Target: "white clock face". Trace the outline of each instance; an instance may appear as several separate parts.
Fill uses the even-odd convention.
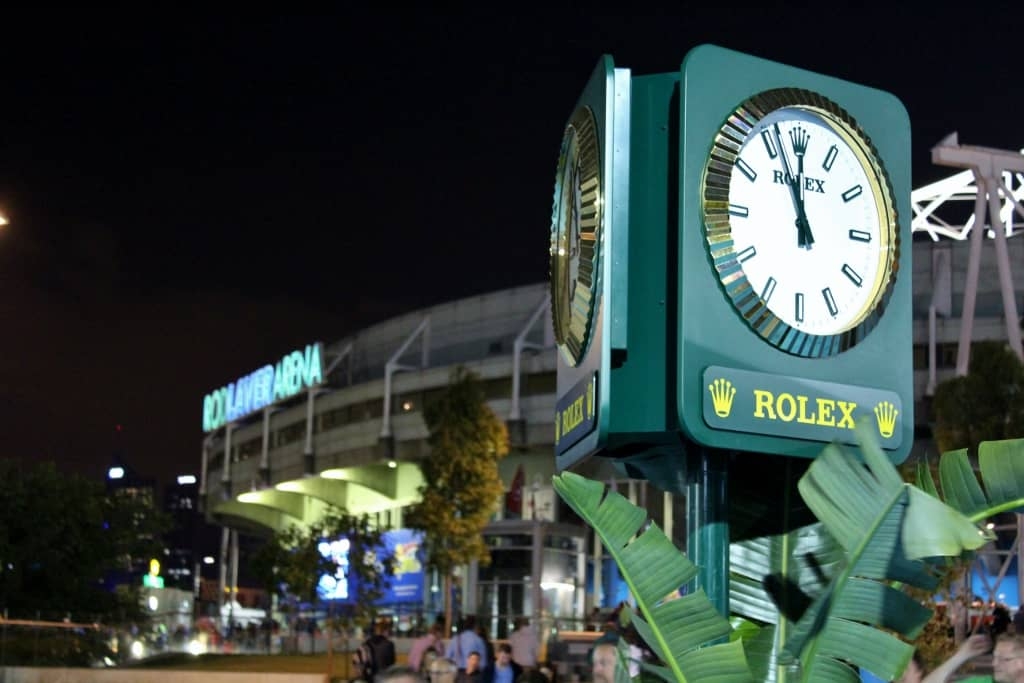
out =
[[[801,109],[786,108],[771,113],[747,136],[731,175],[729,198],[732,232],[738,257],[749,282],[770,310],[786,324],[810,334],[832,334],[846,330],[860,322],[873,300],[882,267],[880,251],[888,246],[883,233],[870,178],[849,145],[822,118]],[[800,227],[798,219],[800,201],[806,216],[806,227]]]
[[[725,181],[725,168],[729,168],[724,207],[710,208],[706,189],[705,210],[709,244],[723,283],[738,308],[745,299],[758,303],[740,311],[757,332],[797,355],[831,355],[858,342],[869,330],[880,311],[879,303],[892,282],[895,258],[895,216],[884,170],[871,154],[870,144],[851,122],[826,110],[793,104],[775,108],[741,129],[744,134],[738,150],[733,143],[730,166],[715,169],[709,164],[705,184]]]

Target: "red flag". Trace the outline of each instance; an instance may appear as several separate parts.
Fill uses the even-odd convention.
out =
[[[521,516],[522,512],[522,505],[523,489],[525,477],[521,463],[515,473],[509,491],[506,493],[505,502],[507,514]]]

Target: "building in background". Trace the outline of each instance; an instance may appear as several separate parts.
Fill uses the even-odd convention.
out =
[[[580,628],[591,607],[612,607],[623,594],[614,567],[601,557],[588,530],[573,522],[550,485],[554,464],[555,353],[550,328],[547,282],[465,298],[412,312],[359,331],[341,340],[297,349],[206,396],[200,496],[209,519],[223,527],[220,560],[222,583],[229,586],[234,532],[260,533],[315,520],[328,504],[375,515],[382,529],[401,529],[404,508],[414,501],[422,480],[418,463],[428,451],[422,409],[444,389],[452,369],[462,364],[481,377],[490,406],[509,426],[512,450],[499,467],[508,491],[503,508],[486,532],[495,558],[488,568],[471,567],[460,588],[458,608],[482,616],[494,636],[503,637],[512,618],[524,614],[543,626]],[[960,318],[971,249],[968,241],[933,241],[920,233],[913,248],[916,439],[912,458],[935,450],[930,438],[929,392],[933,383],[955,375]],[[681,502],[644,481],[626,479],[599,457],[586,462],[582,474],[611,482],[626,496],[649,509],[655,521],[684,546]],[[982,249],[972,339],[1006,339],[1006,328],[994,250]],[[392,605],[401,623],[415,624],[421,614],[430,620],[440,609],[439,580],[426,574],[422,605]],[[948,288],[949,304],[938,319],[928,320],[937,287]],[[1024,241],[1008,239],[1010,263],[1024,265]],[[1015,283],[1015,296],[1019,299],[1023,288]]]

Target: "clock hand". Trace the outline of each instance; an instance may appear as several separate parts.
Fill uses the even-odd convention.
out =
[[[802,127],[797,126],[789,131],[792,144],[797,161],[798,168],[795,182],[798,189],[798,245],[809,249],[814,240],[806,214],[805,205],[804,166],[804,157],[806,152],[809,137]]]
[[[807,223],[802,200],[788,158],[781,136],[778,124],[773,124],[772,128],[784,174],[783,179],[784,183],[788,185],[796,214],[795,224],[797,228],[798,246],[802,247],[809,246],[806,240],[806,236],[809,231],[804,227]]]

